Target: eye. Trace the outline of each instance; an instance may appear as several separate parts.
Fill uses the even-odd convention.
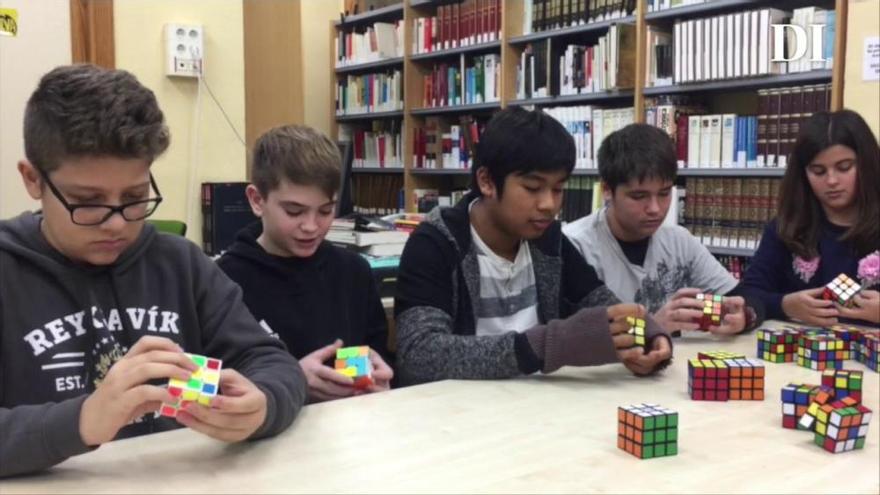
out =
[[[540,190],[539,189],[538,187],[525,185],[524,188],[526,190],[531,193],[536,193]]]
[[[855,164],[855,162],[851,160],[843,162],[842,162],[838,164],[836,168],[840,171],[844,172],[850,170]]]
[[[809,167],[808,170],[811,174],[818,176],[824,175],[825,171],[825,167]]]
[[[286,216],[295,217],[302,215],[304,212],[304,210],[285,210]]]
[[[323,216],[328,216],[332,214],[334,210],[331,208],[329,209],[325,209],[319,210],[319,213]]]

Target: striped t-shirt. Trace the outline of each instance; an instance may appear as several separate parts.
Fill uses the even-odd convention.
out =
[[[480,276],[480,289],[476,327],[476,335],[499,335],[511,331],[522,332],[538,324],[537,299],[536,284],[528,242],[522,241],[514,261],[512,262],[494,253],[479,236],[472,224],[471,233],[476,250]]]

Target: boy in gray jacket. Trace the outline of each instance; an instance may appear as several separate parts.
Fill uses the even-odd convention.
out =
[[[305,384],[301,368],[282,343],[262,330],[243,304],[240,289],[193,244],[180,237],[159,234],[143,220],[152,214],[162,199],[149,167],[168,146],[169,134],[154,95],[127,72],[84,65],[58,67],[44,76],[26,106],[24,132],[26,159],[17,164],[27,191],[43,208],[0,223],[0,477],[41,470],[114,439],[177,428],[182,425],[229,443],[275,435],[290,425],[305,400]],[[193,403],[173,419],[154,415],[160,404],[174,399],[162,385],[170,378],[188,379],[195,367],[182,351],[223,359],[219,394],[210,408]]]

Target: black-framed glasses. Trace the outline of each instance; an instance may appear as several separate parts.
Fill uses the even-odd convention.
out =
[[[100,225],[112,217],[115,213],[119,213],[126,221],[130,222],[142,220],[153,214],[163,199],[159,191],[153,176],[149,175],[151,188],[155,193],[155,197],[123,204],[117,206],[93,204],[70,204],[52,182],[44,171],[38,169],[42,177],[54,195],[70,213],[72,222],[77,225],[86,226]]]

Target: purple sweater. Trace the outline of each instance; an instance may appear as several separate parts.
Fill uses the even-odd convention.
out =
[[[845,273],[854,280],[861,283],[857,274],[860,258],[849,243],[840,241],[839,237],[845,232],[845,228],[823,221],[818,248],[820,259],[819,265],[813,276],[807,282],[803,281],[793,268],[793,256],[777,234],[777,220],[772,220],[766,226],[759,246],[743,278],[743,289],[762,299],[766,307],[766,318],[771,319],[787,319],[782,309],[782,299],[784,295],[802,290],[824,286],[841,273]]]

